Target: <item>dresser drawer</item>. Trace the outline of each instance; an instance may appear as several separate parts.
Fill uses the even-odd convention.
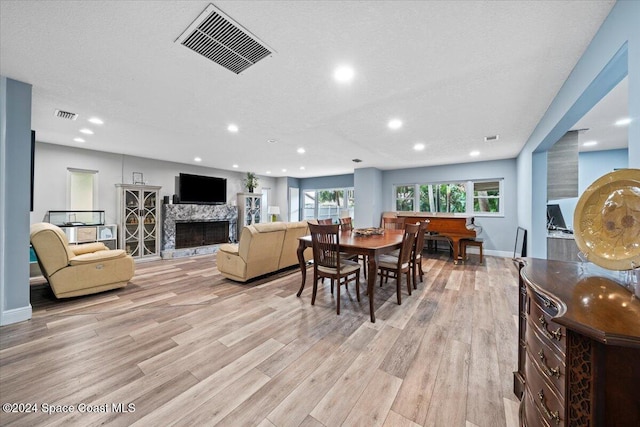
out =
[[[559,350],[563,359],[566,352],[566,329],[553,321],[553,315],[544,310],[534,299],[530,299],[528,315],[528,326],[527,331],[531,328],[535,329],[539,337],[549,345]]]
[[[527,333],[526,350],[528,354],[529,362],[533,364],[540,375],[548,380],[556,390],[554,390],[559,396],[564,396],[565,390],[566,372],[565,361],[557,352],[554,348],[550,347],[546,344],[544,339],[540,338],[534,328],[527,328]]]
[[[564,395],[557,394],[544,379],[543,375],[537,368],[535,363],[528,353],[525,365],[525,376],[526,380],[525,389],[525,394],[529,400],[529,404],[525,406],[526,411],[530,412],[535,406],[535,410],[538,414],[536,418],[538,418],[550,426],[564,426],[564,420],[565,416],[564,409]]]

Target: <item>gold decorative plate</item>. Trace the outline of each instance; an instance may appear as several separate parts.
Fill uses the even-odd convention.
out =
[[[587,256],[587,260],[607,269],[616,270],[627,270],[640,267],[640,169],[622,169],[604,175],[591,184],[580,197],[574,213],[574,236],[579,250]]]

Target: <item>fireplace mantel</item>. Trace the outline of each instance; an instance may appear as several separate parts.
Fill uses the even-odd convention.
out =
[[[211,253],[214,253],[219,245],[200,246],[192,248],[175,249],[176,222],[203,222],[228,221],[229,225],[229,240],[233,242],[237,240],[236,236],[237,206],[221,205],[175,204],[164,204],[162,207],[163,231],[162,236],[162,247],[161,254],[163,259],[170,258],[174,258]]]

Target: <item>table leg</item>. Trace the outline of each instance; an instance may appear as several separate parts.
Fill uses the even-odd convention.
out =
[[[372,323],[375,323],[374,297],[375,282],[377,275],[377,268],[378,256],[368,255],[368,267],[367,290],[367,294],[369,299],[370,313],[370,318]]]
[[[306,272],[307,274],[306,263],[304,257],[304,251],[306,247],[305,243],[300,239],[299,244],[297,251],[297,255],[301,272],[302,278],[301,285],[299,290],[296,295],[300,297],[304,289],[306,282]]]

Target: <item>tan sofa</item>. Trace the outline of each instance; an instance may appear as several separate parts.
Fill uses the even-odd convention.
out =
[[[243,228],[238,244],[225,244],[220,246],[217,255],[217,267],[221,274],[230,279],[242,282],[298,264],[297,254],[298,238],[309,234],[308,226],[305,220],[300,222],[283,222],[261,223],[247,226]],[[304,253],[305,259],[308,260],[313,256],[309,247]]]
[[[30,233],[30,240],[37,257],[40,268],[44,276],[48,281],[56,297],[61,298],[90,294],[126,286],[129,280],[133,277],[135,269],[133,258],[126,254],[124,250],[110,250],[101,242],[78,245],[69,245],[66,235],[59,227],[48,223],[36,223],[31,226]]]

